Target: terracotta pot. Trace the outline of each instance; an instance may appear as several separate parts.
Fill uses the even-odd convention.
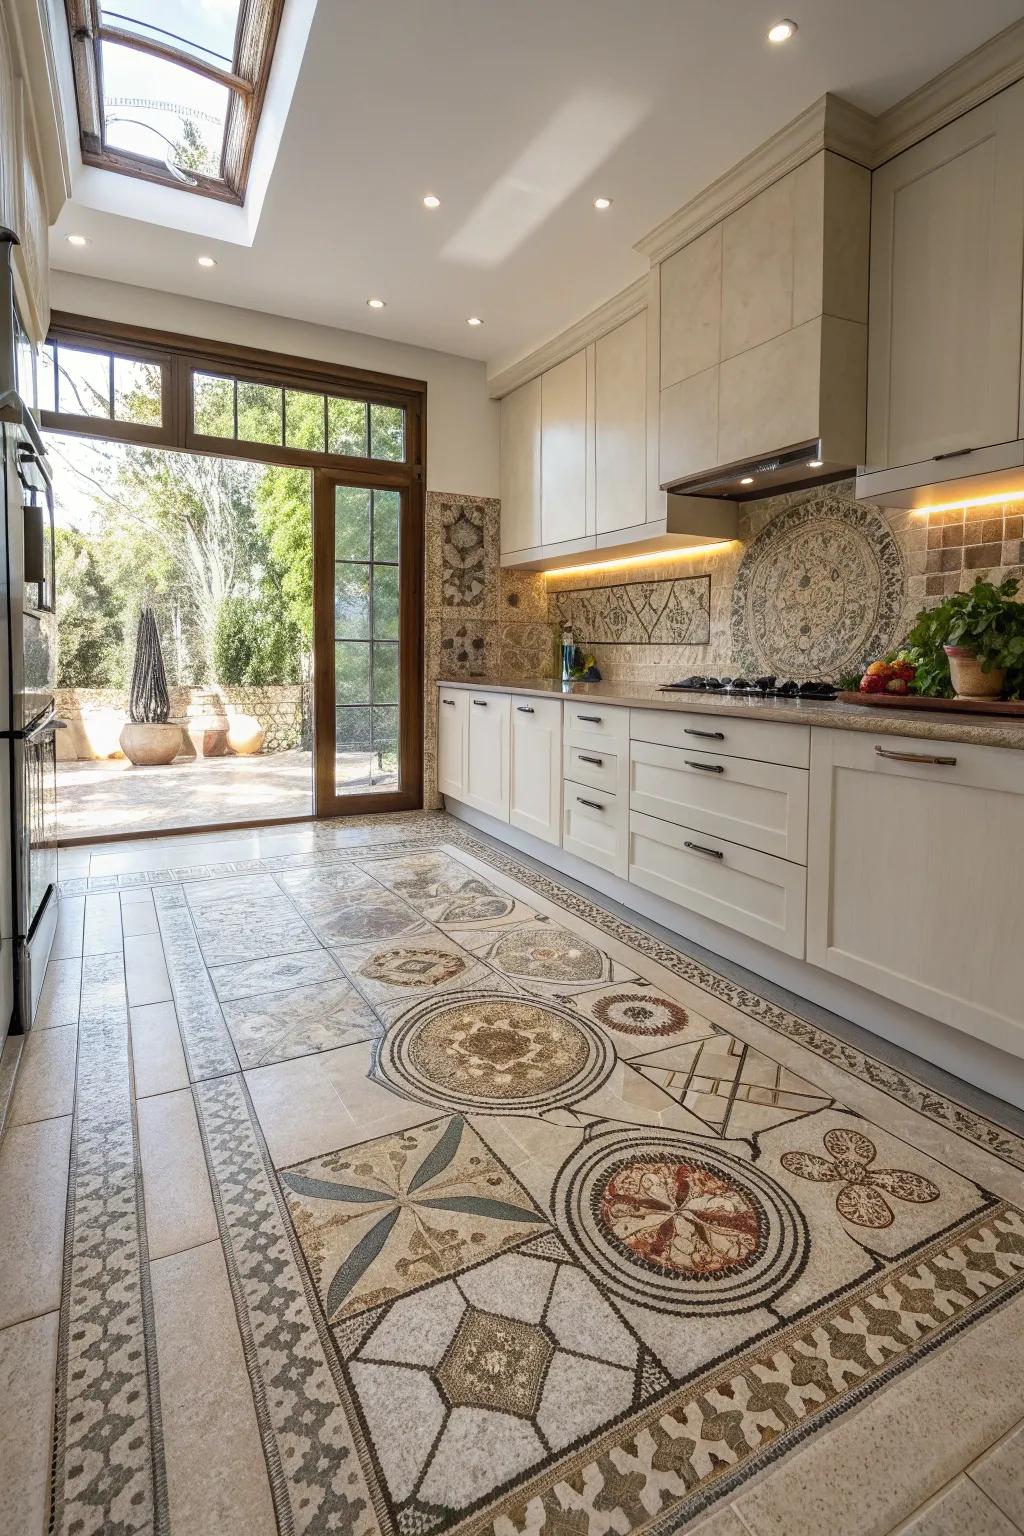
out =
[[[964,698],[987,699],[999,697],[1003,690],[1005,673],[1003,669],[999,668],[983,671],[973,650],[969,647],[946,645],[944,650],[949,662],[952,683],[957,697]]]
[[[137,723],[127,722],[120,732],[120,745],[125,756],[136,766],[167,765],[173,761],[181,747],[182,733],[180,725],[169,723]]]
[[[210,757],[227,755],[227,738],[229,723],[227,716],[220,714],[193,715],[190,709],[186,728],[197,757]]]
[[[233,752],[239,755],[254,755],[260,752],[267,732],[256,717],[248,715],[230,716],[227,737],[227,744]]]

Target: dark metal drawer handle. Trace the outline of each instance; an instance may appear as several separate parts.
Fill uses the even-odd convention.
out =
[[[719,860],[724,860],[724,852],[689,841],[684,841],[684,847],[688,849]]]
[[[455,707],[455,700],[446,698],[443,698],[441,702],[444,705],[452,707]]]
[[[581,797],[577,796],[577,802],[582,805],[602,811],[606,808],[603,804]]]
[[[488,701],[476,699],[473,699],[472,702],[475,707],[487,707]]]
[[[946,766],[957,766],[957,757],[951,756],[910,753],[890,751],[880,746],[876,746],[875,751],[878,756],[890,760],[920,764]]]
[[[933,456],[933,462],[939,462],[945,460],[957,458],[968,455],[977,450],[974,448],[962,448],[962,449],[943,452]]]
[[[687,766],[698,770],[721,774],[725,772],[724,765],[708,764],[691,760],[684,760]]]
[[[530,714],[534,714],[535,712],[534,708],[529,706],[517,706],[517,712]]]
[[[603,717],[599,716],[585,715],[581,714],[577,717],[580,722],[595,723],[601,723]]]
[[[579,761],[591,764],[597,766],[603,766],[603,759],[600,757],[579,753],[578,755]]]
[[[717,740],[725,740],[724,732],[718,731],[709,731],[692,728],[684,728],[684,734],[702,738]]]

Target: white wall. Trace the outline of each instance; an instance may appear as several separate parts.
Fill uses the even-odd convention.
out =
[[[498,405],[488,398],[485,363],[351,332],[52,269],[50,277],[52,308],[94,318],[119,321],[410,377],[427,382],[427,489],[477,496],[498,496]]]

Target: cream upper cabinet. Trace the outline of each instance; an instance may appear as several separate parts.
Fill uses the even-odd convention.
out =
[[[840,467],[857,465],[863,457],[870,177],[866,169],[823,150],[764,190],[717,225],[662,262],[659,271],[659,477],[671,484],[732,463],[821,439],[821,458]]]
[[[808,866],[807,959],[819,967],[1016,1055],[1024,1054],[1024,949],[1020,941],[1020,850],[1024,845],[1024,757],[1016,750],[849,731],[812,731]]]
[[[597,534],[629,528],[647,521],[646,455],[646,314],[642,312],[597,341],[594,348],[595,516]]]
[[[536,377],[501,400],[500,420],[501,554],[536,548],[541,545],[541,418],[542,380]]]
[[[20,242],[12,254],[16,298],[22,322],[31,340],[41,345],[49,325],[49,285],[48,222],[44,193],[42,160],[28,100],[26,82],[18,72],[18,57],[10,21],[0,8],[0,222],[16,231]]]
[[[590,439],[587,348],[544,373],[541,378],[541,513],[542,543],[546,546],[585,538],[593,530],[588,528],[588,443]]]
[[[1022,283],[1024,279],[1024,85],[1021,81],[882,166],[873,176],[867,468],[888,468],[929,459],[940,454],[1006,442],[1019,436],[1020,412]]]

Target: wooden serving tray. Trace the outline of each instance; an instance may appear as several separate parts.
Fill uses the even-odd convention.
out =
[[[907,694],[899,695],[884,693],[864,693],[857,691],[840,691],[837,696],[840,702],[862,705],[973,714],[983,714],[1009,716],[1024,718],[1024,700],[1014,700],[954,698],[950,699]]]

